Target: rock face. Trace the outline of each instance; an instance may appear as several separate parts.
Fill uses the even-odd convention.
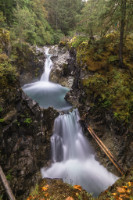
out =
[[[23,48],[15,48],[17,60],[16,59],[15,65],[16,65],[20,75],[19,78],[20,85],[23,86],[25,84],[40,80],[39,79],[44,69],[44,59],[45,61],[44,49],[42,48],[32,47],[27,44],[23,44],[22,47]]]
[[[0,150],[1,154],[0,161],[5,173],[9,177],[11,186],[18,199],[24,199],[24,195],[27,195],[29,191],[28,189],[40,178],[39,172],[41,167],[48,165],[51,156],[50,139],[52,132],[53,125],[54,121],[58,114],[56,111],[51,108],[45,110],[41,110],[37,104],[33,101],[28,98],[20,89],[17,93],[18,99],[14,102],[14,106],[13,110],[8,113],[4,113],[4,120],[0,126],[1,131],[0,136]]]
[[[66,47],[53,46],[52,48],[51,46],[49,53],[52,54],[53,67],[50,76],[50,80],[53,82],[61,84],[63,86],[70,88],[72,87],[74,78],[73,75],[74,68],[75,66],[74,59],[70,52],[68,51]]]
[[[40,108],[37,103],[28,98],[23,92],[20,87],[19,81],[16,81],[14,84],[6,85],[6,87],[3,86],[0,91],[1,98],[0,101],[0,163],[6,176],[10,183],[12,189],[17,199],[23,200],[28,194],[30,191],[31,186],[35,185],[41,177],[40,174],[40,168],[49,165],[51,156],[50,138],[52,133],[54,119],[58,116],[58,112],[51,108],[45,110]],[[17,77],[21,80],[21,84],[29,82],[34,77],[36,69],[38,68],[42,70],[41,65],[42,61],[39,61],[36,53],[30,50],[26,49],[20,57],[21,61],[16,61],[16,63],[19,67],[20,76]],[[0,193],[3,194],[3,199],[6,200],[6,195],[0,183]],[[26,56],[26,51],[31,53],[29,57]],[[18,50],[17,55],[22,52]],[[35,60],[37,61],[37,65],[35,65]],[[21,64],[25,62],[25,66]],[[31,59],[34,58],[34,61]],[[26,76],[24,80],[23,78]]]

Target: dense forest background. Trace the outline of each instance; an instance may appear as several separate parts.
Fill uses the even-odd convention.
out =
[[[6,28],[10,30],[11,34],[11,39],[16,40],[25,41],[34,44],[41,45],[58,43],[60,39],[64,36],[72,36],[74,33],[81,34],[81,33],[92,38],[102,36],[111,31],[116,30],[125,29],[125,35],[130,32],[133,28],[133,4],[132,0],[94,0],[83,1],[81,0],[18,0],[0,0],[0,24],[2,28]],[[123,38],[124,32],[121,30]]]

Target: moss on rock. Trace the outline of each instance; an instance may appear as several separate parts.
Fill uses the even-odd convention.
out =
[[[124,59],[125,69],[119,69],[119,60],[118,56],[119,48],[119,35],[117,32],[113,32],[100,39],[91,42],[86,40],[82,41],[77,37],[73,38],[70,42],[72,46],[76,44],[77,57],[76,57],[78,66],[80,69],[82,76],[80,83],[80,87],[85,91],[86,95],[85,103],[89,102],[92,107],[100,107],[104,109],[110,109],[113,113],[115,119],[123,122],[124,123],[128,123],[132,120],[133,110],[133,95],[132,90],[133,82],[132,78],[133,68],[133,59],[132,55],[133,45],[133,36],[131,35],[127,36],[125,43],[124,52]]]
[[[78,185],[72,186],[66,183],[62,183],[64,182],[60,179],[50,179],[46,178],[48,179],[43,179],[41,183],[40,184],[35,186],[35,187],[31,192],[27,200],[93,200],[93,197],[84,190],[79,186]]]

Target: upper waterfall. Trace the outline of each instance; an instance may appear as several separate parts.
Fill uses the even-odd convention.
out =
[[[68,110],[72,107],[71,106],[64,98],[66,94],[69,90],[69,88],[63,87],[61,85],[54,83],[50,82],[49,79],[50,73],[53,66],[53,63],[51,59],[52,55],[50,54],[49,53],[50,48],[48,47],[44,47],[44,52],[46,59],[44,63],[44,70],[42,75],[40,81],[39,81],[24,85],[23,88],[24,92],[30,97],[36,101],[40,106],[44,108],[53,107],[58,110]]]
[[[44,71],[41,77],[40,81],[49,81],[49,78],[53,63],[51,59],[51,56],[53,56],[48,53],[49,52],[49,48],[47,47],[45,47],[45,52],[44,50],[46,57],[46,58],[44,66]]]

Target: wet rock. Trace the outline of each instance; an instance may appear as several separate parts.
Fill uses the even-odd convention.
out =
[[[26,95],[24,93],[20,87],[19,81],[17,81],[16,84],[2,88],[0,92],[1,97],[0,102],[0,109],[2,106],[2,112],[0,112],[0,119],[2,119],[0,123],[0,163],[5,173],[9,180],[12,189],[17,199],[23,200],[28,194],[30,190],[31,186],[35,185],[41,177],[40,172],[40,168],[46,166],[50,163],[51,155],[50,138],[52,134],[53,126],[55,118],[58,116],[58,112],[52,108],[46,109],[41,109],[36,102],[32,100]],[[30,52],[33,50],[30,50],[29,58],[27,58],[25,54],[27,51],[23,53],[22,57],[27,59],[25,61],[22,60],[17,63],[19,66],[19,70],[22,74],[20,75],[20,79],[27,74],[29,69],[32,78],[35,71],[31,69],[37,66],[40,67],[40,63],[34,66],[34,61],[38,63],[38,59],[36,60],[37,55]],[[0,187],[0,193],[3,193],[4,200],[8,199],[4,192],[3,188]],[[18,50],[18,54],[21,54],[22,52]],[[30,81],[30,79],[27,75],[27,80]],[[24,61],[27,65],[23,66]],[[32,58],[35,60],[31,63]]]
[[[50,76],[50,80],[53,82],[61,84],[63,86],[70,88],[72,87],[74,78],[73,77],[73,71],[74,69],[73,62],[74,64],[73,57],[71,57],[69,52],[66,47],[53,46],[50,50],[50,52],[52,55],[53,67]]]
[[[40,179],[40,175],[35,177],[34,177],[40,170],[40,168],[46,166],[49,161],[50,161],[51,155],[50,138],[52,134],[54,119],[58,116],[58,112],[51,108],[42,110],[35,102],[30,99],[20,90],[20,98],[17,104],[19,103],[19,110],[18,107],[15,111],[16,115],[16,118],[13,122],[11,117],[6,124],[1,124],[0,128],[2,131],[0,135],[0,151],[1,153],[0,162],[7,176],[10,173],[11,178],[10,183],[14,192],[18,199],[24,199],[24,196],[28,194],[30,187],[34,185],[36,180]],[[10,111],[11,114],[15,112]]]
[[[44,59],[45,61],[44,49],[42,48],[37,48],[31,47],[31,46],[27,44],[23,44],[22,47],[22,48],[17,47],[16,52],[16,57],[18,57],[15,64],[16,65],[18,70],[20,74],[19,79],[21,87],[22,86],[25,84],[30,83],[34,81],[35,81],[39,80],[44,69]]]

